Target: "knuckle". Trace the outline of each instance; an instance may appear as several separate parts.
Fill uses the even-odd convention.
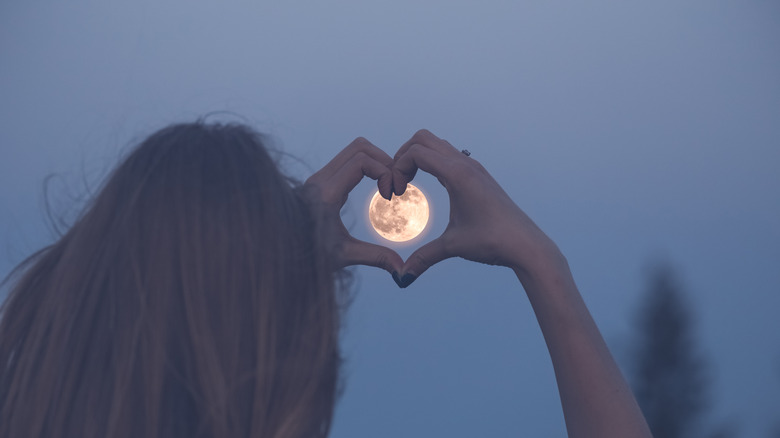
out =
[[[461,174],[467,175],[469,174],[473,174],[475,170],[473,164],[467,161],[463,160],[448,160],[448,165],[454,169]]]
[[[300,193],[304,196],[310,198],[316,197],[321,194],[321,184],[316,180],[310,178],[302,185],[300,189]]]
[[[415,143],[409,147],[408,152],[413,153],[417,153],[421,151],[424,148],[421,144]]]
[[[389,259],[388,255],[383,252],[380,252],[375,255],[374,260],[374,266],[379,267],[387,270],[390,265]]]
[[[362,162],[368,159],[369,157],[367,153],[362,150],[359,150],[353,155],[352,160],[354,160],[360,162]]]
[[[360,150],[364,150],[368,148],[371,144],[367,139],[361,136],[357,137],[351,144],[352,148],[355,149]]]
[[[448,160],[447,166],[452,169],[452,173],[455,175],[458,175],[458,179],[464,181],[473,181],[477,177],[481,177],[479,170],[472,165],[473,164],[463,160]]]
[[[411,256],[409,261],[407,262],[412,266],[416,267],[419,271],[422,271],[426,269],[430,266],[430,259],[425,255],[421,253],[416,253]],[[420,275],[420,272],[414,272],[417,274]]]
[[[477,160],[473,159],[468,160],[470,161],[473,166],[477,168],[480,172],[485,173],[489,173],[485,167]]]
[[[361,169],[365,168],[367,162],[369,157],[366,153],[362,151],[358,151],[351,156],[347,162],[345,169],[347,169],[351,172],[353,172],[355,168],[361,168]]]
[[[423,128],[423,129],[418,130],[415,134],[415,137],[419,136],[425,138],[425,137],[429,137],[433,134],[428,130]]]
[[[324,202],[328,204],[329,204],[333,203],[337,201],[338,195],[335,191],[328,187],[321,189],[320,194],[320,199]]]

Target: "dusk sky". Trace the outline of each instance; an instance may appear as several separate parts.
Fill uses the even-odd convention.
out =
[[[662,0],[653,2],[439,1],[140,1],[2,2],[0,15],[0,275],[53,238],[44,207],[44,180],[51,175],[48,194],[55,213],[67,217],[129,148],[159,127],[216,112],[212,119],[245,122],[272,136],[276,148],[302,160],[286,159],[289,171],[303,180],[357,136],[364,136],[391,155],[417,130],[424,127],[473,155],[565,253],[583,296],[619,363],[628,375],[636,309],[644,291],[647,267],[662,259],[674,266],[695,312],[699,347],[709,360],[713,378],[712,423],[735,423],[741,437],[765,437],[780,420],[780,69],[780,3],[771,0],[730,2]],[[355,300],[347,316],[344,339],[346,390],[337,410],[332,437],[563,437],[565,428],[548,352],[526,296],[511,270],[451,259],[433,267],[407,289],[400,290],[385,271],[358,267]],[[448,197],[435,178],[421,173],[414,181],[430,198],[434,223],[422,240],[394,248],[404,257],[446,227]],[[366,208],[375,187],[367,178],[351,195],[343,216],[356,237],[379,242],[367,225]]]

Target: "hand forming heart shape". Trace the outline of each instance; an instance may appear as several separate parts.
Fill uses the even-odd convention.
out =
[[[560,253],[555,245],[510,198],[486,170],[475,160],[426,130],[421,130],[400,147],[393,158],[363,138],[357,138],[319,171],[310,177],[303,186],[304,196],[316,212],[335,269],[358,264],[373,266],[388,270],[400,288],[406,287],[431,266],[446,258],[459,257],[486,264],[507,266],[519,271],[528,271],[537,260],[543,260]],[[442,235],[419,248],[404,262],[396,252],[386,247],[362,241],[351,236],[341,220],[340,211],[347,199],[349,193],[365,175],[376,180],[380,194],[387,199],[404,193],[406,186],[415,176],[418,168],[434,175],[447,190],[450,201],[449,223]]]

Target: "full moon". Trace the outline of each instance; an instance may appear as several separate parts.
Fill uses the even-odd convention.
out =
[[[412,239],[420,234],[425,228],[429,218],[429,208],[427,200],[423,193],[416,187],[411,184],[407,184],[407,188],[402,196],[393,196],[391,201],[387,201],[377,191],[371,200],[369,207],[369,220],[376,232],[385,239],[396,242],[404,242]]]

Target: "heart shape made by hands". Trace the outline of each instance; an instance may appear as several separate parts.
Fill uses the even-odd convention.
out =
[[[363,138],[356,139],[304,184],[304,191],[309,192],[308,199],[314,201],[321,217],[329,249],[335,268],[357,265],[375,266],[388,271],[400,287],[406,287],[433,265],[447,258],[456,257],[492,265],[501,265],[519,269],[532,263],[539,254],[554,253],[557,248],[541,230],[522,211],[483,167],[466,153],[455,148],[448,142],[422,129],[400,147],[393,158]],[[354,187],[366,176],[376,181],[379,194],[388,200],[405,192],[408,183],[413,180],[419,169],[437,178],[447,191],[449,199],[449,220],[442,234],[416,249],[405,262],[395,251],[388,247],[359,240],[350,234],[341,220],[340,211]]]
[[[392,196],[391,200],[383,199],[378,191],[372,198],[368,208],[368,216],[369,224],[380,238],[397,244],[408,244],[418,239],[430,225],[430,204],[424,193],[417,187],[407,181],[405,192],[401,195]],[[407,272],[401,275],[396,271],[390,272],[393,279],[399,287],[404,288],[408,286],[417,278],[414,274]]]

